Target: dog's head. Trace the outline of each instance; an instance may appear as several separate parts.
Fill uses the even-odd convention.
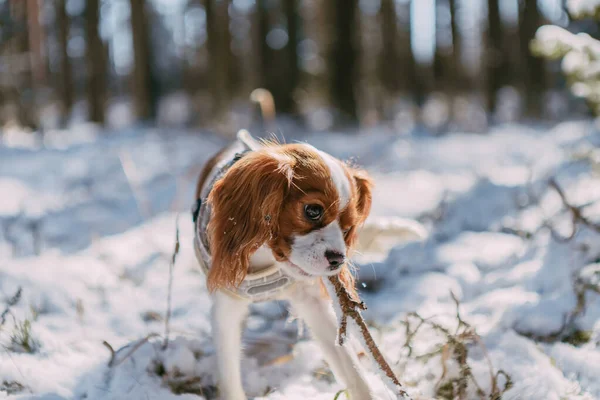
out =
[[[238,161],[215,183],[208,200],[212,208],[212,215],[208,229],[212,261],[208,282],[209,289],[238,286],[248,273],[250,257],[261,245],[268,245],[286,272],[298,279],[304,279],[341,273],[344,280],[352,280],[345,262],[357,234],[357,230],[367,217],[371,206],[371,181],[365,172],[348,166],[329,155],[305,144],[268,144],[262,149],[249,153]]]

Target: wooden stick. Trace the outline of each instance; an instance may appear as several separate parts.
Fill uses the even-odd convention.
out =
[[[360,312],[367,309],[364,303],[353,300],[351,296],[337,275],[328,277],[332,284],[339,302],[342,313],[339,332],[338,333],[338,341],[340,345],[343,345],[346,338],[347,328],[347,317],[351,317],[357,324],[365,340],[367,346],[373,357],[381,369],[396,387],[399,395],[406,398],[410,398],[408,394],[403,390],[401,384],[376,344]]]

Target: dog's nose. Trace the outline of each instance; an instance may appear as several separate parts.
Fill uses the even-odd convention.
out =
[[[340,253],[341,252],[331,250],[327,250],[325,253],[326,258],[329,263],[329,269],[335,269],[337,268],[344,263],[345,259],[344,254]]]

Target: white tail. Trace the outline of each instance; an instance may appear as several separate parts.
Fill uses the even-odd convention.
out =
[[[364,226],[360,229],[358,241],[356,248],[357,252],[362,254],[375,253],[386,253],[393,247],[398,244],[409,241],[419,241],[424,240],[429,236],[425,226],[414,220],[396,217],[371,217],[365,222]]]

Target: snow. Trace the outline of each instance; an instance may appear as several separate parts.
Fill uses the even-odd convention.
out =
[[[422,326],[407,348],[406,320],[415,329],[417,325],[407,314],[414,311],[454,333],[458,326],[454,296],[460,301],[460,317],[476,330],[484,347],[471,343],[467,360],[479,385],[487,394],[492,389],[488,356],[494,372],[501,369],[511,376],[512,385],[503,399],[592,399],[600,397],[600,242],[598,233],[580,224],[577,237],[565,243],[549,232],[548,221],[563,235],[569,234],[571,217],[547,179],[554,177],[572,205],[583,205],[600,200],[600,178],[594,166],[600,135],[591,121],[570,121],[553,127],[499,126],[486,135],[457,133],[435,138],[424,134],[399,135],[379,129],[363,134],[295,135],[341,158],[356,156],[376,180],[372,222],[382,226],[404,218],[417,218],[426,226],[428,237],[421,242],[386,245],[359,258],[359,288],[369,309],[363,313],[382,351],[414,398],[433,398],[443,370],[441,353],[422,358],[447,342],[445,336],[428,325]],[[31,399],[210,399],[216,396],[215,358],[210,329],[210,299],[191,247],[192,227],[188,214],[196,177],[203,162],[225,142],[196,132],[150,130],[98,131],[84,126],[80,132],[63,131],[41,141],[13,132],[0,148],[0,314],[20,286],[22,297],[10,310],[0,331],[0,398]],[[333,380],[317,344],[291,319],[283,302],[253,305],[244,336],[243,381],[249,396],[258,399],[332,399],[343,387]],[[532,339],[555,333],[578,304],[577,289],[585,286],[585,311],[575,318],[575,328],[590,337],[586,343]],[[174,268],[170,341],[163,349],[169,261],[174,243],[176,214],[180,213],[181,250]],[[33,354],[10,345],[18,323],[30,321],[32,338],[39,347]],[[392,399],[367,358],[363,362],[381,399]],[[599,221],[599,205],[584,207],[585,216]],[[447,377],[456,377],[459,367],[450,356]],[[116,351],[110,368],[111,353],[104,341]],[[473,385],[469,385],[470,399],[475,397]]]
[[[594,16],[600,7],[600,0],[567,0],[567,8],[570,14],[576,18],[580,18],[584,16]]]

